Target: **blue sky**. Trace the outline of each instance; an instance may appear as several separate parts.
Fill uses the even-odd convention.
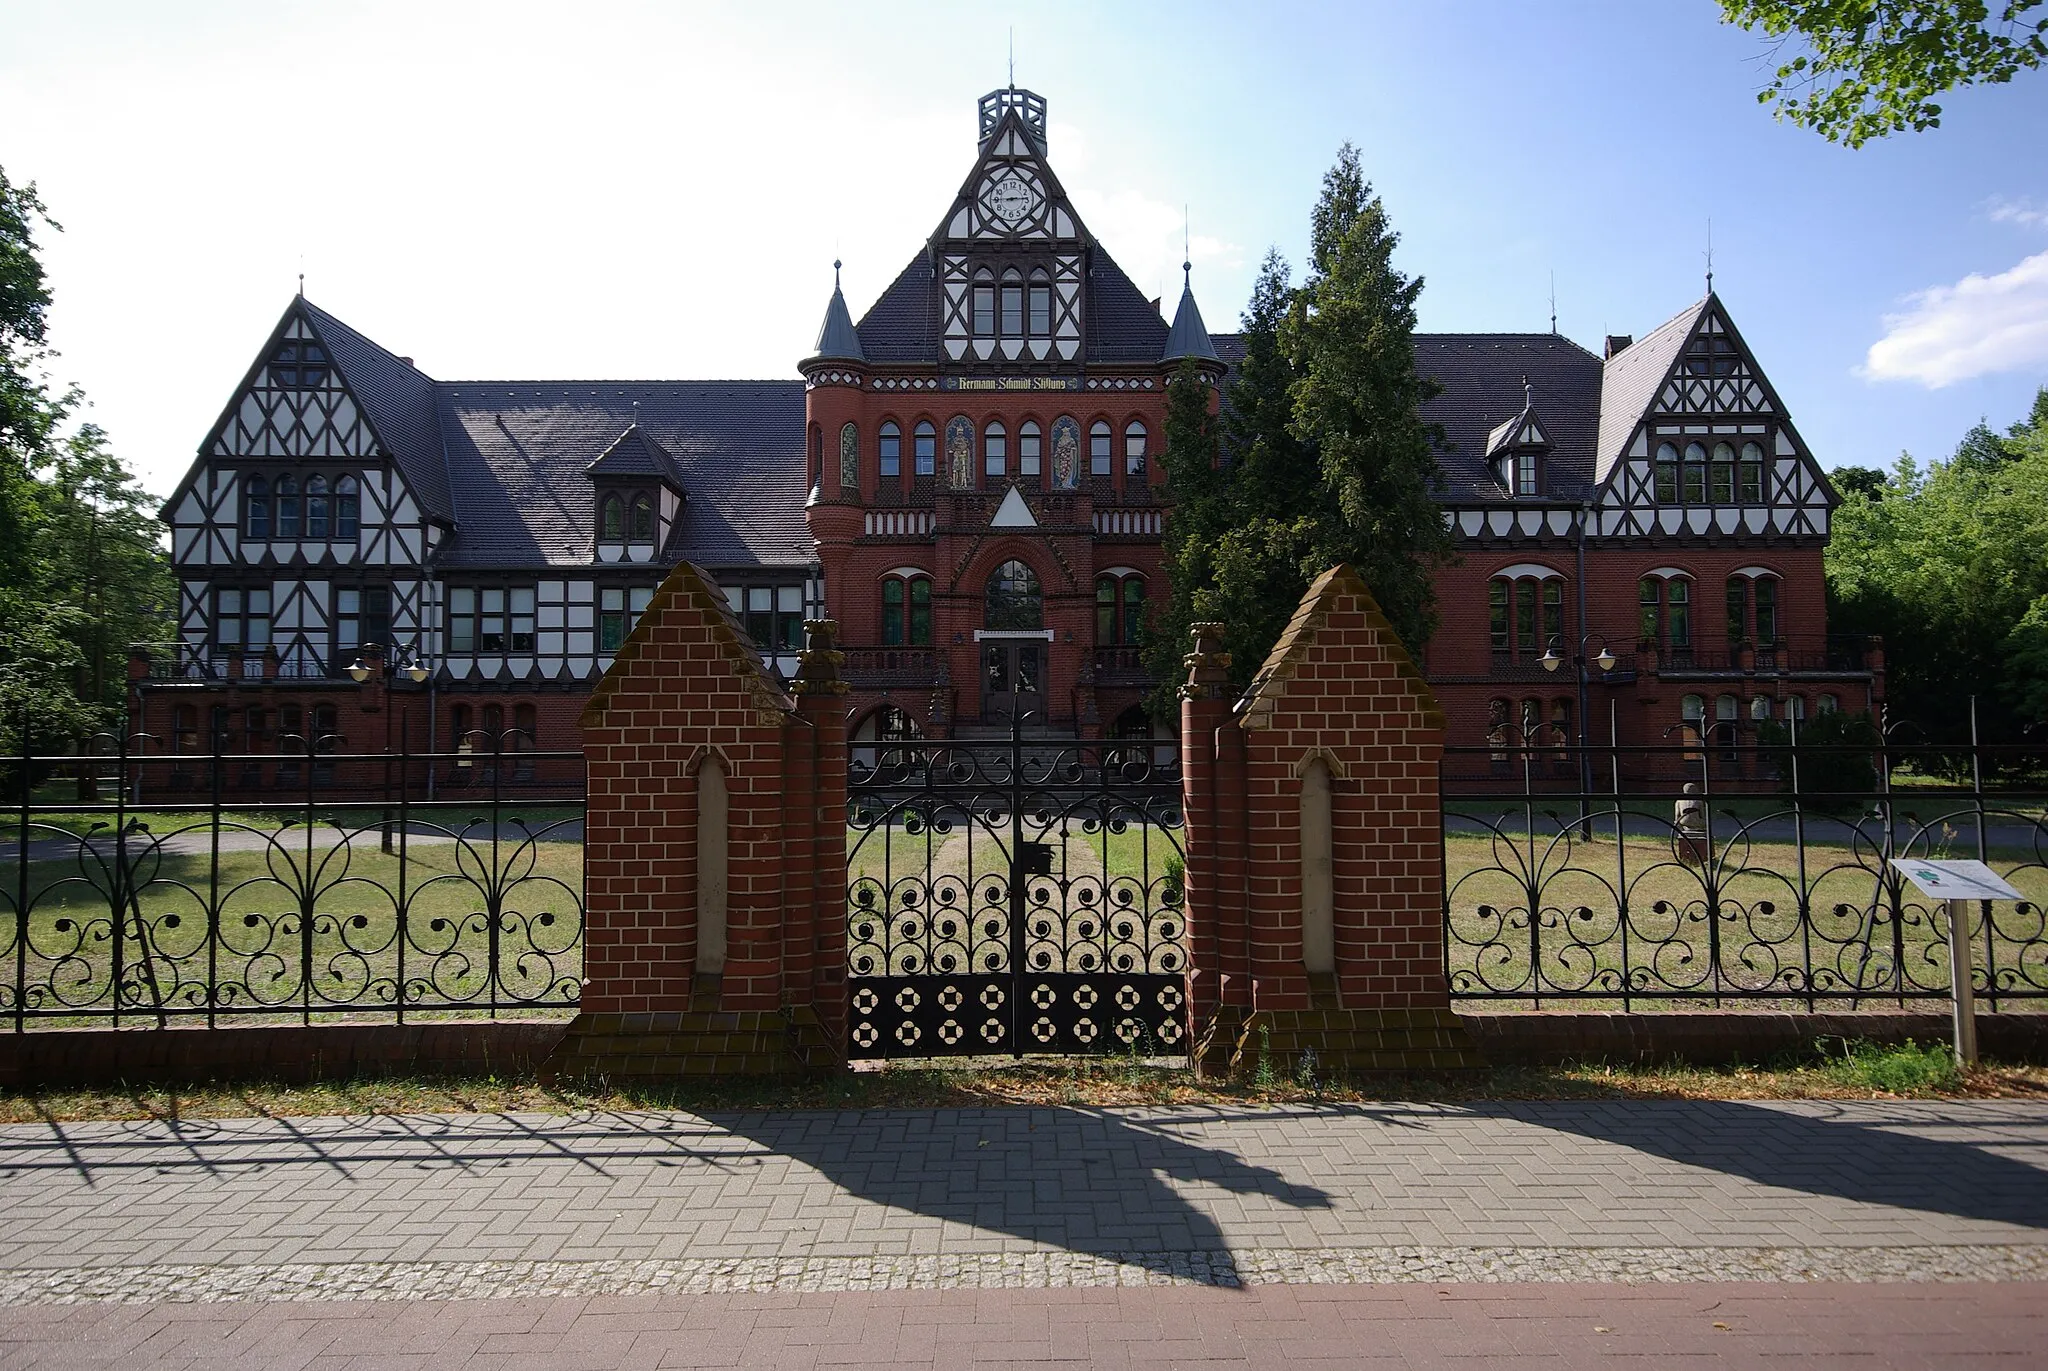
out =
[[[1710,217],[1717,286],[1812,447],[1826,465],[1945,455],[1981,415],[2001,428],[2024,414],[2048,366],[2048,74],[1949,97],[1943,129],[1847,150],[1774,120],[1754,99],[1769,65],[1762,40],[1721,25],[1711,0],[1624,4],[836,6],[301,4],[167,6],[0,1],[0,167],[35,182],[67,232],[48,238],[61,378],[83,385],[118,447],[159,491],[175,481],[305,271],[313,299],[441,378],[788,376],[813,339],[838,254],[857,314],[930,234],[974,156],[974,98],[1001,83],[1013,29],[1019,81],[1049,98],[1052,160],[1093,232],[1152,294],[1177,288],[1182,206],[1193,225],[1196,290],[1213,328],[1229,327],[1269,244],[1298,262],[1318,181],[1342,140],[1355,141],[1402,237],[1401,265],[1426,277],[1422,318],[1428,330],[1547,329],[1554,272],[1559,329],[1595,350],[1606,332],[1642,334],[1701,294]]]

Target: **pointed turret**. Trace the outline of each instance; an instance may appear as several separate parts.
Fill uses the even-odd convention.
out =
[[[821,361],[848,361],[865,363],[866,359],[838,280],[841,262],[834,260],[835,279],[834,288],[818,337],[812,360]]]
[[[1219,363],[1219,359],[1198,308],[1191,287],[1191,263],[1184,261],[1184,287],[1167,340],[1162,361],[1175,362],[1189,358],[1202,362]]]

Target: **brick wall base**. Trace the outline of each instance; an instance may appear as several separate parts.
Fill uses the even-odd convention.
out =
[[[1306,1051],[1313,1050],[1318,1074],[1337,1072],[1471,1070],[1485,1066],[1460,1017],[1446,1008],[1345,1009],[1322,1007],[1302,1010],[1258,1011],[1238,1019],[1234,1026],[1219,1021],[1207,1040],[1203,1065],[1217,1065],[1240,1077],[1255,1072],[1262,1052],[1279,1078],[1294,1078]]]
[[[1630,1013],[1535,1011],[1459,1014],[1467,1036],[1490,1065],[1555,1066],[1569,1063],[1631,1065],[1682,1063],[1704,1066],[1768,1062],[1783,1055],[1810,1052],[1820,1039],[1837,1038],[1895,1044],[1911,1039],[1926,1045],[1950,1042],[1953,1022],[1947,1012],[1866,1011],[1837,1013],[1775,1012],[1744,1009],[1719,1011]],[[2048,1063],[2048,1013],[1978,1013],[1979,1050],[1988,1058],[2013,1063]]]
[[[556,1020],[150,1029],[67,1030],[0,1035],[0,1089],[166,1083],[185,1085],[218,1081],[272,1081],[295,1084],[321,1080],[369,1079],[400,1075],[528,1075],[555,1050],[569,1024]]]
[[[844,1062],[814,1011],[804,1008],[781,1011],[707,1011],[579,1014],[538,1072],[545,1083],[560,1079],[646,1082],[689,1078],[803,1076],[844,1068]]]

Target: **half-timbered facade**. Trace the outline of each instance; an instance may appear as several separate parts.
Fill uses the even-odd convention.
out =
[[[417,747],[505,729],[573,746],[575,712],[667,568],[686,558],[711,571],[770,661],[790,673],[806,615],[839,620],[856,740],[969,733],[1027,715],[1037,727],[1088,734],[1149,732],[1139,648],[1150,606],[1163,599],[1161,538],[1173,507],[1161,464],[1167,380],[1187,358],[1223,392],[1241,340],[1208,333],[1188,286],[1168,321],[1093,236],[1050,165],[1042,99],[1010,88],[981,99],[976,158],[929,238],[857,323],[836,286],[800,382],[440,382],[303,299],[293,300],[166,508],[181,588],[178,643],[152,652],[142,688],[146,729],[184,749],[213,729],[252,752],[323,726],[375,748],[403,715]],[[1425,415],[1443,429],[1441,502],[1458,554],[1437,581],[1442,626],[1422,656],[1460,743],[1491,745],[1504,760],[1579,738],[1653,744],[1687,736],[1736,744],[1764,720],[1873,704],[1883,681],[1875,646],[1827,636],[1820,564],[1835,496],[1722,301],[1711,292],[1638,341],[1614,336],[1599,356],[1554,333],[1420,335],[1417,365],[1443,387]]]

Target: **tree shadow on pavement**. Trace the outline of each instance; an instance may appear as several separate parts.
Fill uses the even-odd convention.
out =
[[[814,1169],[851,1195],[892,1209],[1075,1252],[1128,1259],[1150,1253],[1227,1252],[1226,1237],[1212,1215],[1190,1203],[1168,1182],[1198,1182],[1239,1196],[1260,1197],[1299,1211],[1329,1210],[1335,1203],[1328,1191],[1296,1183],[1231,1151],[1194,1145],[1131,1111],[1062,1107],[822,1113],[705,1113],[705,1120]]]

